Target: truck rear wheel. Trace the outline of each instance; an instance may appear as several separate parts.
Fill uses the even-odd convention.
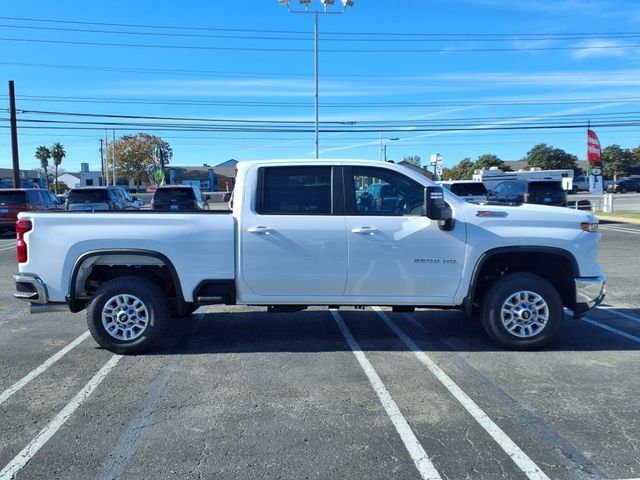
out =
[[[482,306],[481,315],[482,326],[491,339],[503,347],[514,350],[531,350],[540,348],[549,343],[556,335],[562,323],[564,315],[562,299],[553,285],[543,278],[529,273],[512,273],[504,276],[495,281],[488,289]]]
[[[87,321],[89,330],[98,344],[110,351],[120,354],[132,354],[144,352],[152,347],[154,343],[162,334],[166,326],[169,313],[169,306],[166,296],[158,286],[147,279],[133,276],[126,276],[117,278],[107,282],[98,289],[87,310]]]

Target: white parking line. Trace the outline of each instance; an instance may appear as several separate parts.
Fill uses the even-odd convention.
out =
[[[339,313],[335,310],[331,310],[332,315],[344,337],[370,382],[384,409],[394,425],[422,478],[426,480],[442,480],[431,461],[400,411],[397,405],[391,396],[380,378],[346,325]]]
[[[630,233],[638,235],[640,234],[640,230],[638,230],[630,228],[614,226],[599,226],[599,229],[614,231],[628,233]]]
[[[0,480],[11,480],[33,457],[64,424],[69,418],[84,402],[117,364],[122,357],[121,355],[113,355],[82,389],[58,414],[47,426],[36,435],[33,440],[0,471]]]
[[[417,344],[407,335],[378,307],[373,308],[387,325],[405,344],[427,368],[467,411],[477,422],[496,442],[528,478],[539,480],[549,480],[548,476],[516,445],[496,423],[492,421],[476,403],[423,351],[419,348]]]
[[[17,382],[0,394],[0,405],[6,401],[10,397],[54,364],[70,351],[82,342],[89,336],[89,332],[87,331],[81,335],[69,344],[50,357],[44,362],[30,372]]]
[[[599,328],[606,330],[610,332],[624,337],[637,343],[640,343],[640,337],[629,334],[625,332],[609,326],[596,321],[586,317],[582,317],[582,320]]]
[[[609,311],[621,317],[628,319],[637,323],[640,323],[640,317],[633,316],[617,310],[616,307],[599,306],[596,308]]]
[[[8,251],[16,248],[16,244],[12,245],[8,247],[4,247],[0,248],[0,251]]]

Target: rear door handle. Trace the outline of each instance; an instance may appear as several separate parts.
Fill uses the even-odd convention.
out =
[[[352,229],[352,233],[359,234],[366,234],[370,235],[378,232],[379,230],[374,227],[365,226],[361,227],[357,227]]]
[[[250,233],[265,234],[266,234],[270,233],[274,231],[271,227],[265,226],[258,226],[254,227],[249,227],[247,231]]]

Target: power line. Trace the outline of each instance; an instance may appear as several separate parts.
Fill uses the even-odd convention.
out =
[[[314,129],[306,127],[284,127],[269,125],[247,125],[243,126],[231,125],[188,124],[188,125],[156,123],[132,122],[112,122],[70,121],[32,119],[20,119],[21,128],[29,128],[25,123],[45,124],[49,126],[71,130],[76,129],[86,129],[101,130],[105,128],[113,128],[129,130],[143,128],[159,131],[191,131],[206,132],[210,131],[229,132],[313,133]],[[526,130],[547,129],[565,129],[586,128],[587,121],[577,122],[568,120],[564,122],[522,122],[521,124],[495,125],[448,124],[443,122],[434,126],[389,125],[383,124],[364,127],[354,126],[330,127],[322,127],[320,131],[324,133],[377,133],[381,132],[404,133],[429,132],[474,131]],[[591,122],[592,128],[623,127],[631,127],[640,126],[640,118],[623,120],[596,120]]]
[[[323,108],[368,108],[379,107],[390,108],[464,106],[530,106],[588,104],[629,103],[640,103],[640,97],[603,97],[598,99],[588,98],[562,99],[528,100],[474,100],[464,101],[396,102],[329,102],[321,104]],[[215,106],[238,107],[293,107],[308,108],[313,106],[313,102],[280,102],[258,101],[235,101],[183,100],[103,97],[57,96],[29,95],[19,95],[18,100],[25,102],[66,103],[113,104],[127,104],[177,106]],[[7,99],[8,95],[0,95],[1,99]]]
[[[569,40],[618,39],[631,39],[640,37],[640,33],[609,33],[596,35],[592,34],[547,34],[543,36],[526,34],[506,34],[502,35],[490,34],[406,34],[399,38],[384,38],[397,34],[372,33],[360,34],[353,32],[347,32],[351,34],[329,33],[320,35],[323,36],[327,35],[331,38],[323,38],[324,41],[333,42],[391,42],[461,42],[480,41],[487,42],[528,41],[543,41],[558,40],[565,41]],[[46,31],[59,31],[81,33],[89,33],[161,37],[184,38],[199,38],[249,40],[298,41],[311,39],[310,33],[303,37],[292,37],[292,32],[283,31],[278,33],[282,36],[259,36],[220,34],[201,34],[179,33],[131,31],[60,27],[53,27],[22,25],[0,24],[0,27],[15,29]]]
[[[594,72],[584,71],[582,72],[558,73],[528,73],[514,79],[514,74],[503,74],[499,73],[479,75],[469,74],[471,77],[460,74],[445,74],[417,73],[391,74],[342,72],[338,74],[320,74],[321,78],[378,78],[392,80],[426,80],[462,83],[470,83],[489,82],[493,83],[518,81],[529,82],[531,77],[554,78],[575,78],[576,76],[595,75],[603,79],[623,81],[638,79],[637,71],[628,73],[600,71]],[[53,64],[39,63],[15,62],[4,62],[0,61],[0,65],[24,67],[85,70],[90,71],[102,71],[126,73],[161,74],[203,76],[239,76],[279,78],[288,78],[292,77],[313,78],[312,74],[291,72],[285,73],[275,73],[251,71],[236,71],[202,70],[155,68],[119,67],[96,65]]]
[[[293,53],[309,53],[314,49],[294,48],[238,47],[223,47],[188,45],[148,44],[121,43],[38,39],[0,37],[0,41],[35,43],[43,43],[63,45],[98,46],[137,48],[160,49],[198,50],[215,51],[231,51]],[[324,52],[335,53],[461,53],[537,51],[553,51],[584,50],[586,46],[573,46],[569,47],[515,47],[493,48],[443,48],[385,49],[356,49],[352,48],[344,49],[323,49]],[[639,48],[640,44],[622,44],[618,45],[593,45],[587,48],[601,50],[631,48]]]
[[[402,36],[439,37],[447,38],[468,36],[481,38],[504,37],[531,37],[536,38],[578,36],[600,37],[604,35],[619,36],[633,36],[640,35],[640,32],[575,32],[553,33],[493,33],[475,32],[454,33],[394,32],[351,32],[329,31],[324,33],[328,35],[344,35],[357,36],[361,35],[380,36]],[[65,24],[118,27],[125,28],[140,28],[174,30],[186,30],[220,32],[259,33],[300,34],[308,34],[309,32],[303,31],[281,30],[217,28],[206,27],[145,24],[99,22],[21,17],[0,16],[0,20],[5,20],[42,23]]]

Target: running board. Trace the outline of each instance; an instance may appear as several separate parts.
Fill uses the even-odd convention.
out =
[[[58,312],[64,311],[69,313],[69,307],[67,303],[59,302],[51,302],[43,304],[31,303],[30,306],[30,313],[33,314],[41,313]]]
[[[225,303],[225,298],[227,297],[219,296],[200,296],[196,298],[196,303],[199,305],[208,305],[221,304]]]

